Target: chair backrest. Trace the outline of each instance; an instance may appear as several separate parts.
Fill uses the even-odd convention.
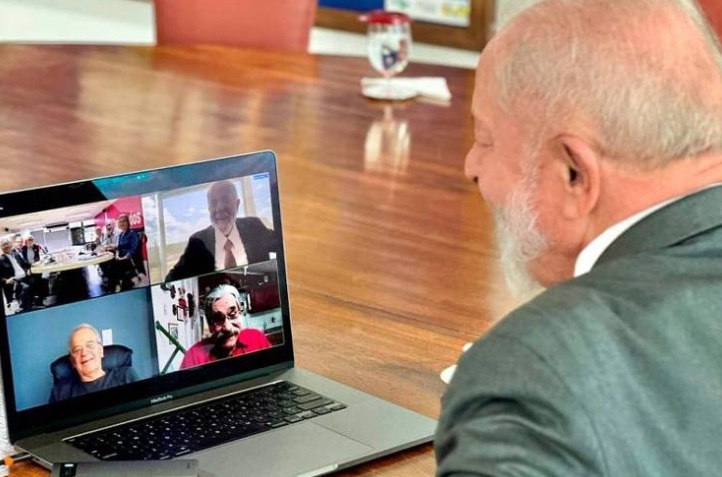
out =
[[[698,3],[705,13],[718,37],[722,41],[722,0],[698,0]]]
[[[307,52],[311,27],[314,21],[318,0],[154,0],[155,12],[156,38],[158,44],[216,44],[246,46],[270,49]]]
[[[123,367],[132,367],[132,355],[133,351],[128,347],[121,345],[108,345],[104,347],[104,355],[102,359],[102,368],[107,371],[111,369]],[[66,354],[58,358],[51,363],[50,368],[54,384],[64,380],[73,379],[77,379],[78,376],[70,361],[70,357]]]

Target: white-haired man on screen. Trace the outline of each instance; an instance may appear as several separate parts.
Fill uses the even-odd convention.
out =
[[[276,240],[273,230],[267,228],[258,217],[237,217],[240,201],[236,188],[231,181],[219,181],[210,186],[207,195],[207,204],[211,225],[191,235],[184,251],[179,259],[166,276],[166,282],[213,272],[219,270],[231,269],[247,264],[268,261],[276,250]]]

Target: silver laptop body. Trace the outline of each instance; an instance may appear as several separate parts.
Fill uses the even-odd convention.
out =
[[[267,151],[219,159],[0,195],[0,228],[34,237],[43,257],[32,266],[28,288],[4,292],[0,330],[0,359],[10,441],[19,449],[30,452],[37,462],[49,468],[55,463],[99,460],[71,444],[89,433],[162,414],[168,414],[281,381],[301,386],[346,407],[183,456],[199,460],[199,476],[320,476],[432,440],[436,421],[368,394],[294,366],[292,340],[275,155]],[[204,269],[199,262],[177,274],[202,230],[211,229],[210,190],[214,184],[227,181],[235,186],[239,201],[237,217],[257,216],[271,234],[272,246],[259,257],[255,244],[244,242],[248,261],[231,269]],[[214,355],[216,348],[202,357],[212,361],[188,366],[186,355],[206,350],[212,326],[204,315],[205,299],[220,281],[241,290],[244,328],[253,328],[259,348],[223,360]],[[86,322],[99,331],[104,371],[112,347],[132,350],[132,371],[123,383],[96,389],[76,381],[86,362],[69,351],[73,331]],[[107,262],[102,240],[92,232],[125,214],[142,245],[128,273],[126,264],[118,265],[119,251]],[[125,271],[121,283],[108,289],[104,274],[120,273],[109,264]],[[65,361],[64,376],[59,377],[57,367]],[[73,288],[79,283],[84,292],[79,294]],[[77,347],[78,356],[87,352]]]

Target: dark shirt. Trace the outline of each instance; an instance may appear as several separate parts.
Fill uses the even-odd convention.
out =
[[[124,384],[130,383],[138,379],[130,366],[110,369],[103,377],[90,382],[84,382],[77,378],[65,380],[55,384],[52,390],[49,402],[55,402],[114,387]]]
[[[30,265],[23,255],[22,250],[20,250],[13,248],[11,253],[18,263],[23,270],[27,272],[30,268]]]
[[[37,244],[33,244],[30,248],[26,245],[22,247],[22,256],[25,261],[30,265],[40,260],[40,246]]]

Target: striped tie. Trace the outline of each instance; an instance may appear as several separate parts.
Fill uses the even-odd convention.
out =
[[[232,252],[233,244],[228,238],[224,246],[225,253],[224,266],[227,269],[236,267],[236,263],[235,258]]]

